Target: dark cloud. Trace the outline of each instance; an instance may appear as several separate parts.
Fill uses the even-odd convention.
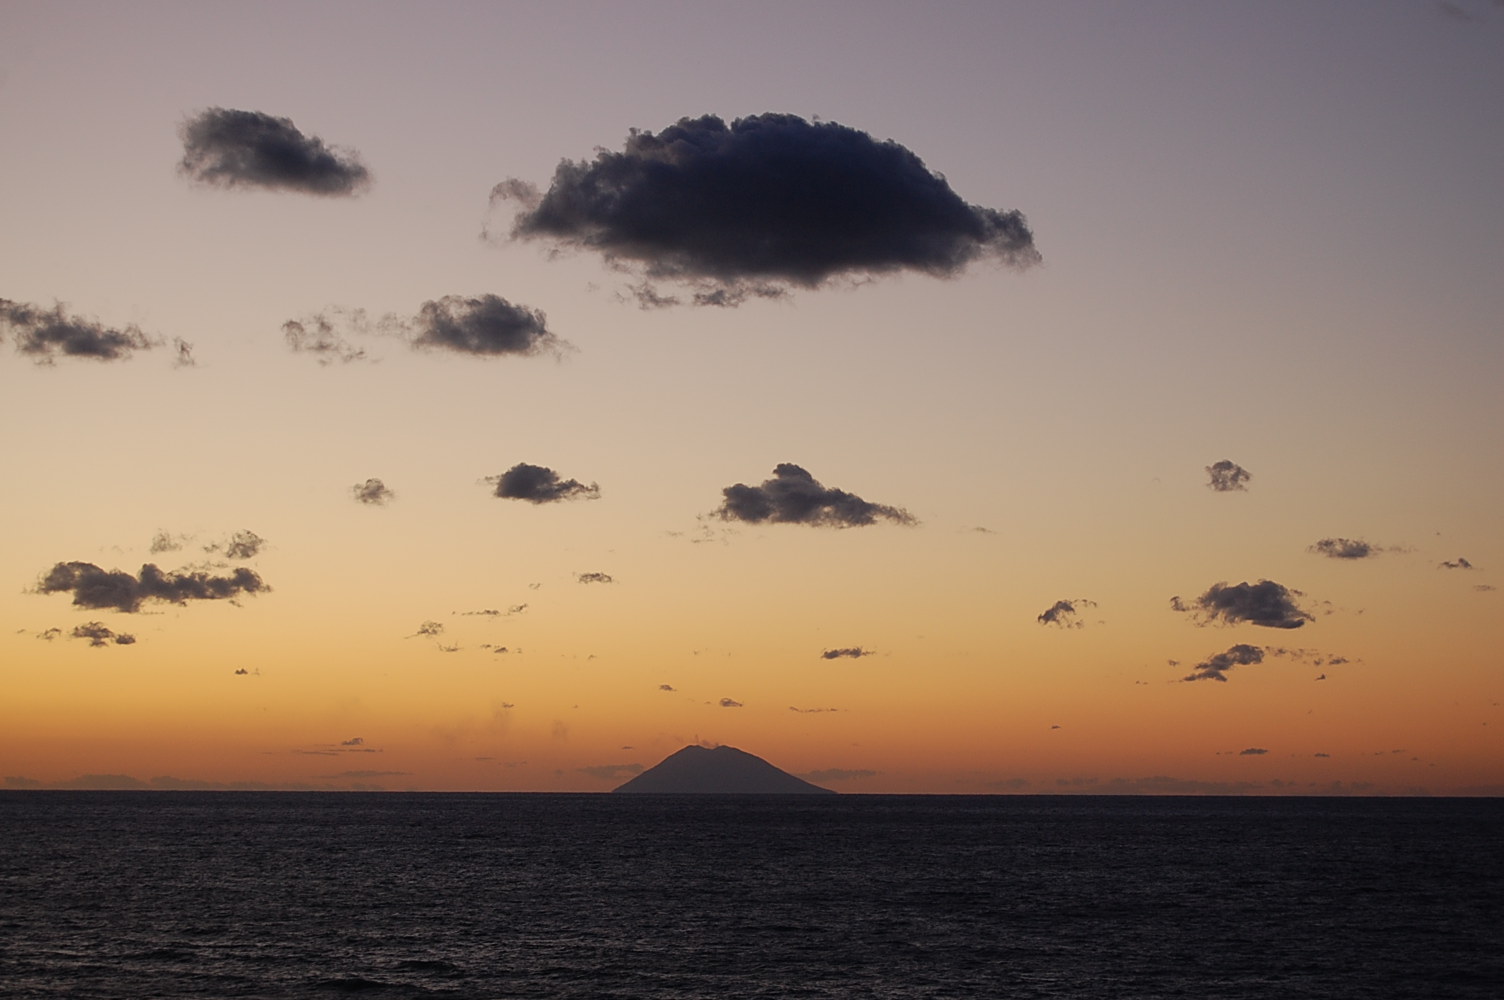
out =
[[[1465,558],[1459,556],[1457,560],[1453,561],[1442,561],[1437,568],[1470,570],[1475,568],[1473,564]]]
[[[549,331],[543,311],[512,303],[492,293],[475,296],[449,295],[422,303],[416,316],[407,319],[391,313],[373,322],[363,310],[336,308],[282,324],[283,334],[291,351],[314,355],[321,365],[367,360],[366,349],[355,346],[350,336],[382,335],[397,338],[415,350],[439,350],[480,357],[549,355],[560,356],[572,346]]]
[[[1310,545],[1308,551],[1336,559],[1363,559],[1378,555],[1381,550],[1367,542],[1359,539],[1335,538],[1324,538]]]
[[[342,740],[340,744],[342,746],[364,746],[365,740],[361,737],[355,737],[346,740]]]
[[[831,660],[844,657],[855,658],[866,656],[875,655],[875,652],[861,647],[845,647],[824,650],[821,654],[822,659]]]
[[[1250,747],[1239,751],[1239,756],[1264,755],[1269,752],[1267,749],[1258,747]]]
[[[595,583],[602,583],[606,584],[615,583],[614,578],[609,574],[602,572],[588,572],[576,574],[577,581],[584,584]]]
[[[134,635],[126,633],[117,633],[100,622],[93,621],[75,626],[71,632],[71,637],[88,639],[91,646],[96,647],[108,646],[112,642],[118,645],[128,645],[133,644],[137,641]]]
[[[660,691],[671,692],[677,691],[671,684],[661,684],[657,687]]]
[[[195,181],[224,188],[249,187],[292,191],[322,196],[343,196],[357,194],[369,184],[370,174],[352,151],[331,149],[318,137],[302,134],[290,119],[273,117],[264,113],[214,107],[204,111],[186,121],[179,129],[185,151],[178,170]]]
[[[580,767],[577,771],[595,778],[607,780],[618,780],[636,775],[645,770],[641,764],[624,764],[599,765]]]
[[[153,564],[144,564],[138,576],[119,570],[106,571],[89,562],[56,563],[41,581],[38,588],[41,593],[70,592],[74,595],[73,604],[78,607],[113,608],[123,612],[136,612],[147,599],[181,604],[191,600],[212,600],[233,599],[242,594],[256,594],[270,589],[254,571],[242,567],[225,576],[214,576],[202,570],[168,574]]]
[[[823,782],[855,780],[877,776],[880,772],[864,769],[829,768],[806,773],[799,776],[807,780],[818,783]]]
[[[498,476],[488,477],[485,481],[494,485],[494,495],[500,498],[524,500],[536,504],[548,503],[580,498],[598,499],[601,493],[597,483],[586,485],[574,479],[564,480],[553,469],[524,463],[519,463]]]
[[[237,668],[233,673],[238,676],[249,675],[250,671],[245,668]]]
[[[181,338],[174,338],[173,345],[176,355],[173,362],[173,367],[196,367],[197,363],[193,355],[193,346]]]
[[[1218,492],[1239,491],[1247,489],[1246,484],[1251,478],[1251,473],[1235,463],[1224,459],[1204,468],[1209,477],[1208,488]]]
[[[901,508],[871,503],[845,491],[824,487],[801,467],[790,463],[781,463],[775,469],[772,477],[756,487],[740,483],[723,489],[723,504],[714,512],[725,521],[788,523],[841,528],[870,525],[880,518],[904,525],[917,524],[916,518]]]
[[[352,495],[357,502],[369,505],[384,505],[395,499],[396,494],[384,484],[383,480],[376,478],[369,478],[363,483],[352,486],[351,491]]]
[[[62,630],[57,627],[50,627],[36,634],[35,638],[42,640],[51,642],[62,634]]]
[[[1254,584],[1243,582],[1236,585],[1217,583],[1193,601],[1187,602],[1178,597],[1171,598],[1171,606],[1174,610],[1193,614],[1203,625],[1219,619],[1228,624],[1236,624],[1245,621],[1255,625],[1285,629],[1299,628],[1314,616],[1298,606],[1295,599],[1302,594],[1270,580],[1261,580]]]
[[[1053,625],[1063,628],[1072,629],[1085,627],[1085,623],[1078,618],[1082,608],[1096,607],[1096,602],[1086,599],[1067,600],[1063,599],[1057,601],[1049,608],[1037,616],[1037,621],[1043,625]]]
[[[724,697],[719,700],[719,706],[723,708],[738,708],[743,707],[743,703],[740,702],[728,697]]]
[[[337,362],[346,363],[365,360],[367,356],[365,350],[352,344],[336,331],[333,321],[327,316],[320,315],[299,320],[287,320],[282,327],[284,337],[290,349],[295,353],[307,353],[313,355],[321,366]]]
[[[405,637],[407,638],[422,636],[432,637],[436,637],[440,635],[444,632],[444,627],[442,623],[435,621],[429,620],[421,623],[415,632]]]
[[[161,341],[148,336],[133,324],[120,329],[106,327],[96,320],[69,315],[60,303],[48,309],[0,298],[0,325],[12,331],[17,352],[45,365],[52,364],[59,356],[111,361],[128,359],[134,351],[152,349],[161,345]]]
[[[1181,679],[1183,681],[1211,680],[1223,682],[1227,681],[1226,673],[1236,666],[1262,663],[1266,653],[1262,648],[1247,644],[1235,644],[1223,653],[1215,654],[1196,666],[1192,672]]]
[[[412,324],[412,346],[419,348],[436,348],[474,355],[532,355],[544,352],[558,352],[561,342],[547,329],[545,317],[541,311],[513,304],[493,293],[469,298],[453,295],[425,302]]]
[[[494,187],[491,201],[512,200],[524,205],[511,230],[512,239],[543,239],[562,246],[599,252],[613,266],[638,270],[648,278],[689,282],[699,305],[735,305],[748,295],[778,296],[790,285],[812,289],[834,279],[910,270],[950,278],[984,257],[1020,269],[1040,261],[1023,215],[968,204],[907,148],[840,124],[769,113],[735,120],[728,126],[715,115],[683,119],[657,134],[632,129],[621,152],[599,150],[594,161],[560,162],[547,192],[513,178]],[[646,284],[637,293],[645,305],[673,304]]]
[[[794,706],[789,706],[789,710],[797,713],[806,714],[816,714],[836,712],[841,711],[841,709],[830,707],[820,708],[822,707],[806,708],[802,708]]]

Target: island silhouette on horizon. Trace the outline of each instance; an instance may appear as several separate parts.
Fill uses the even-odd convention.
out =
[[[614,789],[613,793],[703,794],[838,794],[833,790],[820,787],[786,772],[757,756],[730,746],[705,747],[698,745],[688,745]]]

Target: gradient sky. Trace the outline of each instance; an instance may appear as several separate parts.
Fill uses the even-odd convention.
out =
[[[731,744],[841,792],[1504,793],[1504,280],[1504,4],[1487,0],[997,3],[32,3],[0,5],[0,299],[0,434],[7,458],[0,543],[0,771],[8,785],[605,791],[687,743]],[[1042,264],[1022,269],[980,259],[949,278],[908,270],[838,279],[736,306],[639,307],[636,273],[589,251],[507,238],[518,203],[490,203],[492,187],[514,177],[547,190],[556,166],[707,113],[731,120],[773,112],[850,127],[909,149],[968,203],[1026,215]],[[183,126],[212,107],[261,112],[359,157],[369,180],[345,196],[206,184],[182,173]],[[561,350],[495,358],[408,345],[422,303],[487,294],[542,313]],[[718,516],[727,486],[764,483],[782,463],[918,522],[846,526],[742,522]],[[237,597],[89,607],[41,586],[56,565],[77,562],[137,576],[150,563],[177,580],[253,571],[269,590]],[[22,306],[154,341],[116,360],[25,353]],[[600,491],[544,504],[496,496],[495,478],[524,462]],[[283,324],[321,318],[357,360],[291,350]],[[1261,584],[1305,618],[1260,626],[1244,598]],[[1215,490],[1208,469],[1226,460],[1249,475]],[[351,489],[375,477],[395,496],[362,504]]]

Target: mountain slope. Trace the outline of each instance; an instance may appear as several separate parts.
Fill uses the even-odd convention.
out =
[[[837,794],[831,790],[814,785],[777,768],[761,758],[729,746],[710,748],[690,744],[615,789],[616,793],[726,793],[749,794]]]

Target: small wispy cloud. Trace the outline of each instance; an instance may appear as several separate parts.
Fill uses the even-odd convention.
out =
[[[1243,491],[1247,489],[1247,483],[1252,477],[1248,471],[1232,461],[1224,459],[1204,468],[1208,476],[1207,487],[1217,492]]]
[[[396,499],[396,495],[380,478],[368,478],[364,483],[356,484],[351,487],[351,494],[356,501],[365,505],[382,506]]]
[[[875,655],[875,652],[858,646],[826,649],[820,654],[823,659],[830,660],[841,658],[858,658]]]
[[[1096,602],[1083,598],[1058,600],[1051,606],[1037,616],[1037,622],[1042,625],[1052,625],[1066,629],[1078,629],[1084,627],[1086,623],[1079,618],[1082,609],[1096,607]]]

